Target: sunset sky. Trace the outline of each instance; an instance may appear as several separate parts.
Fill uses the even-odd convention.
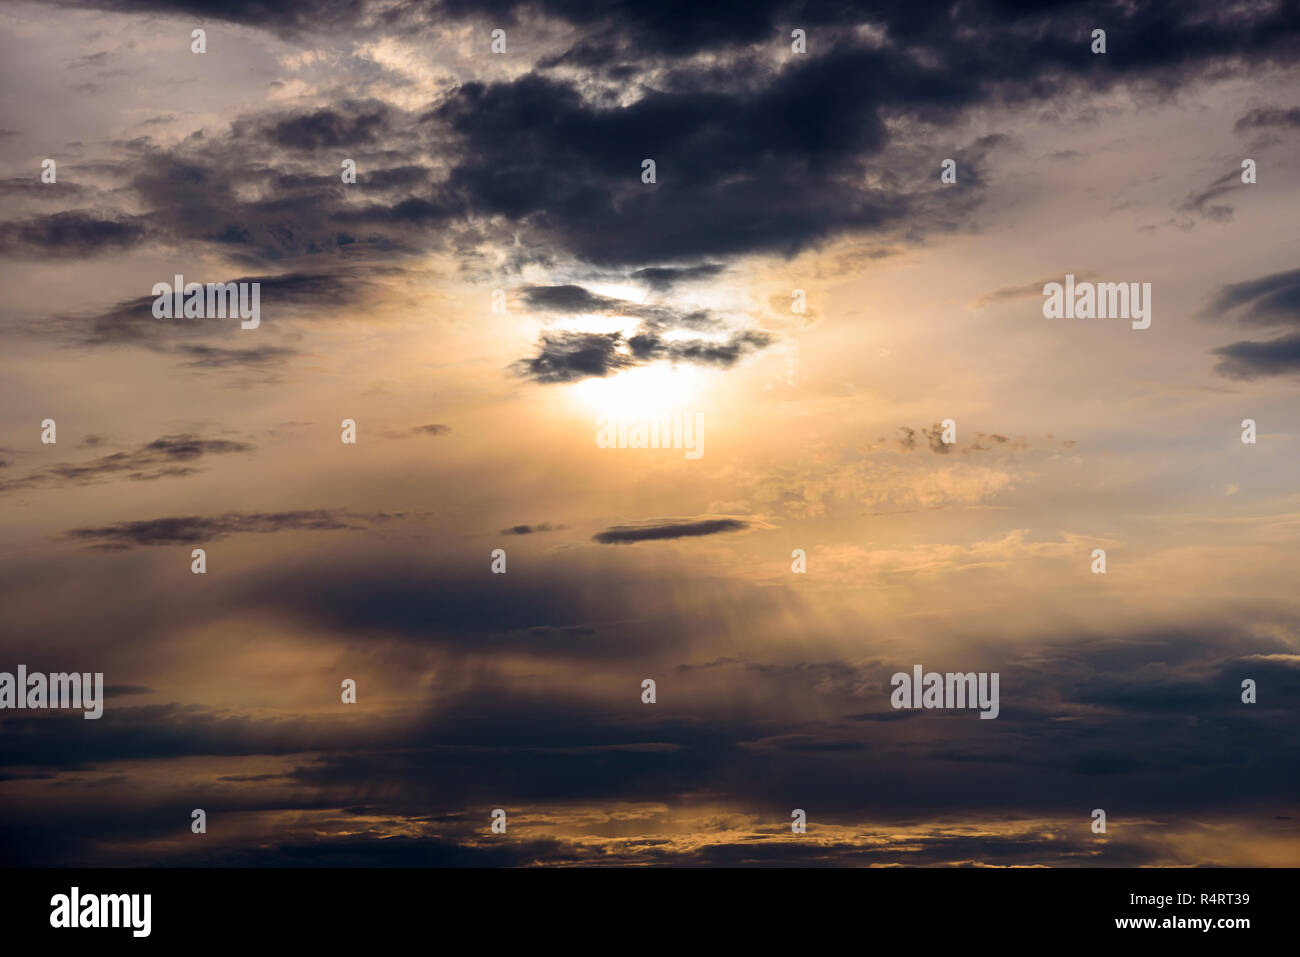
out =
[[[100,721],[73,711],[0,711],[0,861],[12,865],[1300,865],[1300,587],[1300,5],[1294,2],[1076,3],[599,2],[487,0],[94,0],[0,4],[0,671],[103,672],[108,695]],[[891,708],[891,674],[924,670],[1000,674],[1000,714]],[[1044,317],[1044,284],[1081,281],[1151,283],[1151,323]],[[260,327],[228,319],[155,319],[153,285],[260,281]],[[701,450],[598,447],[598,418],[701,420]],[[206,549],[207,574],[191,573],[192,549]]]

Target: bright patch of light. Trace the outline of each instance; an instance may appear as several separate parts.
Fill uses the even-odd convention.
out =
[[[609,316],[585,314],[556,319],[548,325],[548,329],[562,332],[607,334],[622,333],[625,337],[635,334],[640,324],[638,320],[625,316]]]
[[[571,386],[573,399],[586,411],[605,415],[634,416],[665,415],[692,409],[699,396],[707,374],[705,370],[685,365],[674,366],[665,361],[627,370],[607,377],[585,379]]]

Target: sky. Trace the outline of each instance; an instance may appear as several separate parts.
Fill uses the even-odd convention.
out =
[[[1300,7],[1296,3],[740,2],[90,0],[0,5],[0,671],[103,673],[103,717],[68,709],[0,710],[0,863],[23,866],[1297,866],[1300,456]],[[893,675],[924,671],[999,675],[998,717],[967,709],[895,708]],[[155,285],[183,281],[259,284],[260,320],[155,317]],[[1149,328],[1122,318],[1048,318],[1044,286],[1067,278],[1148,288]],[[684,424],[683,440],[648,449],[631,437],[649,423]]]

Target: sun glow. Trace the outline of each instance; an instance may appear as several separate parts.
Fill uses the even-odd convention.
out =
[[[674,366],[664,362],[624,371],[607,377],[587,379],[572,385],[572,397],[585,410],[626,416],[635,415],[665,414],[681,411],[700,399],[707,371],[683,365]]]

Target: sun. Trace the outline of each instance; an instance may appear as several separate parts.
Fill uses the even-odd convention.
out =
[[[700,397],[705,376],[704,371],[683,364],[675,365],[665,361],[627,370],[605,377],[586,379],[571,386],[574,401],[585,410],[623,417],[661,415],[688,410]]]

